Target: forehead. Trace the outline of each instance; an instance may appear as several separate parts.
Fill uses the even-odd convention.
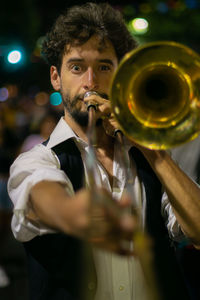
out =
[[[66,50],[62,59],[70,57],[75,55],[79,57],[84,57],[90,56],[87,58],[104,57],[112,59],[117,60],[117,58],[115,50],[111,42],[107,39],[105,39],[102,43],[97,36],[92,36],[88,41],[81,45],[68,45],[66,46]]]

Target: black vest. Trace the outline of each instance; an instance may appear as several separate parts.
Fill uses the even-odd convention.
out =
[[[31,300],[86,300],[93,299],[95,291],[96,280],[94,266],[91,257],[90,248],[88,245],[77,239],[61,233],[39,236],[24,244],[27,253],[30,272],[30,286]],[[143,183],[145,187],[147,203],[146,208],[146,219],[147,231],[153,240],[155,258],[154,263],[157,281],[159,286],[162,300],[167,300],[188,299],[184,284],[179,269],[175,256],[175,250],[168,236],[164,221],[161,215],[161,185],[158,179],[148,163],[140,151],[136,148],[131,148],[130,153],[136,163],[138,176]],[[67,175],[71,181],[75,191],[82,187],[84,170],[80,153],[72,139],[70,139],[52,148],[60,160],[61,168]]]

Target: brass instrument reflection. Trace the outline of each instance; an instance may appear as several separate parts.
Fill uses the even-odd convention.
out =
[[[184,45],[173,42],[153,42],[140,47],[127,54],[121,62],[113,79],[110,94],[112,109],[116,119],[121,127],[122,132],[132,140],[145,147],[152,149],[169,149],[189,141],[197,137],[200,131],[200,56],[192,50]]]

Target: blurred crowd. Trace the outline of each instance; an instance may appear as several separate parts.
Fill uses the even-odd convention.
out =
[[[21,294],[19,299],[27,299],[28,287],[26,280],[26,267],[25,256],[22,245],[14,239],[10,227],[13,206],[7,192],[7,182],[9,174],[9,170],[11,165],[14,160],[20,153],[28,150],[38,143],[42,142],[48,138],[62,114],[62,105],[56,106],[52,106],[49,102],[49,95],[45,93],[39,96],[47,99],[44,101],[38,101],[38,98],[23,94],[23,95],[9,98],[5,101],[0,101],[0,299],[14,299],[19,292],[19,289]],[[19,286],[23,287],[21,290]]]

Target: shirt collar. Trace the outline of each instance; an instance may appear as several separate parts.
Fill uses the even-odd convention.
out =
[[[78,142],[82,144],[82,146],[86,146],[87,145],[83,140],[79,138],[67,123],[64,118],[65,117],[61,117],[61,118],[50,136],[49,140],[47,144],[47,148],[51,148],[71,138],[75,139]],[[133,147],[132,143],[126,138],[124,140],[124,144],[126,151],[129,151],[131,147]]]
[[[61,118],[50,136],[49,140],[47,144],[47,148],[51,148],[71,138],[79,139],[75,133],[70,127],[64,119],[64,117],[61,117]]]

